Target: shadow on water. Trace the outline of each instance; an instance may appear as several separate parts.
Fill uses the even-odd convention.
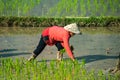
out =
[[[31,53],[27,53],[23,52],[25,53],[8,53],[0,54],[0,57],[3,57],[1,58],[5,57],[9,57],[22,55],[27,55]]]
[[[87,56],[76,57],[77,60],[80,60],[85,59],[86,64],[87,63],[96,61],[100,60],[109,59],[117,59],[119,57],[117,56],[112,56],[100,55],[85,55]]]
[[[74,58],[78,60],[79,61],[80,61],[84,59],[86,63],[88,63],[100,60],[111,59],[117,59],[119,57],[117,56],[113,56],[99,55],[88,55],[84,56]],[[57,60],[40,60],[37,62],[46,62],[55,61]],[[69,59],[71,58],[64,58],[64,61]]]
[[[3,49],[1,50],[0,51],[1,52],[8,52],[13,51],[17,51],[17,49]]]
[[[26,55],[31,54],[26,52],[16,53],[12,53],[13,51],[17,51],[17,49],[3,49],[1,50],[0,51],[0,57],[3,57],[1,58],[6,57],[17,56],[22,55]]]

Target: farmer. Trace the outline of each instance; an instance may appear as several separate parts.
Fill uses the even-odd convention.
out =
[[[71,23],[73,24],[70,24],[66,26],[62,27],[58,26],[55,26],[49,27],[44,30],[43,31],[41,37],[41,38],[38,45],[34,51],[33,50],[32,56],[27,60],[29,61],[34,60],[42,51],[45,47],[47,45],[53,46],[54,45],[56,46],[58,50],[57,55],[57,60],[61,61],[63,57],[63,55],[60,50],[65,49],[69,57],[70,57],[74,62],[75,58],[72,51],[70,47],[69,40],[72,36],[76,34],[80,34],[80,32],[76,23]]]

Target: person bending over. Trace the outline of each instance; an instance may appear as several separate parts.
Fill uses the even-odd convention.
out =
[[[55,45],[56,46],[58,50],[57,55],[57,60],[60,60],[61,61],[63,57],[63,54],[61,52],[62,49],[66,49],[65,50],[70,58],[74,61],[75,59],[74,55],[70,47],[69,41],[72,36],[76,34],[80,34],[80,31],[76,23],[72,23],[72,24],[67,25],[63,27],[57,26],[52,26],[45,29],[43,31],[41,35],[41,37],[38,45],[34,51],[32,52],[32,56],[27,60],[29,61],[34,60],[43,50],[46,46],[47,45],[51,46]]]

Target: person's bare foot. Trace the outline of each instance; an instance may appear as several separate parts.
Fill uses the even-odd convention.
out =
[[[33,60],[37,57],[33,52],[31,57],[30,55],[30,58],[28,58],[28,61],[32,61]]]

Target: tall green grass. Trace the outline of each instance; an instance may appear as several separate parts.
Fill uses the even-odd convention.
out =
[[[88,17],[95,16],[119,16],[120,12],[120,0],[50,0],[52,1],[51,2],[55,2],[50,4],[52,6],[48,6],[46,5],[47,1],[49,3],[50,1],[40,0],[28,0],[30,1],[26,0],[0,0],[0,6],[1,4],[0,11],[0,15],[3,16],[29,16],[27,15],[32,16],[30,15],[31,13],[34,17],[37,14],[39,14],[39,16],[46,17],[63,17],[68,16],[72,17],[85,16],[83,17],[90,16]],[[37,11],[34,13],[33,11],[32,13],[30,12],[34,9],[36,9],[36,6],[40,11],[35,10]],[[40,9],[39,6],[39,5],[41,5]],[[41,3],[43,4],[40,4]]]
[[[96,73],[93,71],[87,71],[85,68],[85,62],[84,60],[80,62],[77,61],[73,62],[70,60],[66,60],[59,62],[53,60],[48,62],[44,60],[43,60],[39,62],[36,61],[28,62],[23,58],[19,59],[6,58],[5,60],[5,58],[1,58],[0,61],[0,80],[107,80],[105,79],[110,80],[118,80],[118,76],[104,75],[102,71],[100,71],[97,73]]]
[[[27,14],[28,15],[30,10],[33,8],[34,8],[35,5],[39,4],[41,0],[28,0],[30,1],[26,0],[0,0],[0,15],[3,16],[17,16],[26,15]]]
[[[92,17],[90,16],[119,16],[119,11],[120,5],[119,7],[120,0],[106,0],[108,1],[104,0],[60,0],[56,5],[48,10],[48,15],[46,16],[52,16],[57,17],[66,16],[75,17],[81,16],[83,17],[88,16]]]

